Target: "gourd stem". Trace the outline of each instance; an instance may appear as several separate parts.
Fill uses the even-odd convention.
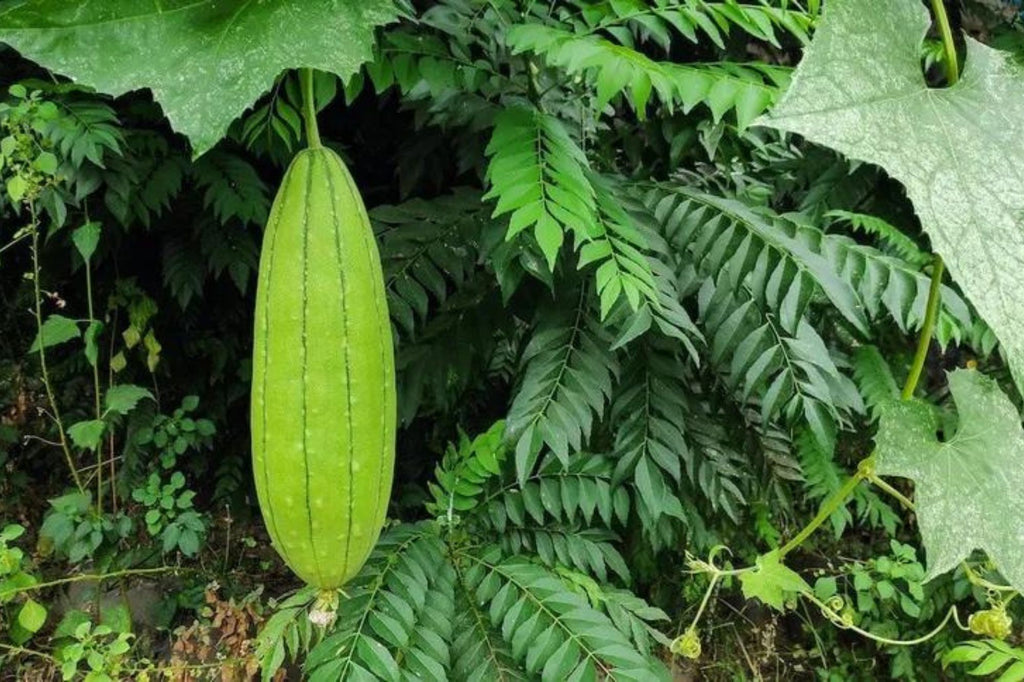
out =
[[[316,121],[316,110],[314,97],[313,76],[313,71],[309,68],[305,68],[300,71],[300,78],[303,97],[303,114],[308,147],[312,149],[320,149],[322,145]]]
[[[923,371],[934,330],[940,299],[941,284],[944,271],[944,264],[942,258],[936,253],[933,257],[933,267],[925,317],[921,330],[915,357],[901,395],[903,401],[912,398]]]
[[[948,86],[955,85],[959,79],[959,72],[957,56],[952,32],[944,4],[944,0],[932,0],[931,5],[938,27],[944,50],[944,63]]]

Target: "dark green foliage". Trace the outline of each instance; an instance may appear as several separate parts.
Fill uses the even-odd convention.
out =
[[[372,216],[381,245],[389,309],[398,328],[410,337],[415,337],[417,323],[431,318],[432,309],[445,303],[449,296],[464,286],[480,266],[480,242],[489,223],[479,192],[465,188],[457,188],[452,195],[429,201],[415,200],[396,206],[383,206],[373,209]]]
[[[618,369],[614,354],[609,351],[610,337],[597,320],[587,288],[584,284],[576,294],[567,290],[572,306],[549,306],[540,312],[531,337],[521,353],[521,381],[509,411],[508,435],[516,444],[515,465],[520,480],[525,480],[531,473],[543,448],[548,447],[563,463],[567,463],[571,451],[579,451],[589,439],[595,420],[603,417]]]
[[[727,543],[736,566],[789,540],[867,455],[880,408],[898,393],[926,310],[929,252],[906,198],[881,172],[751,123],[777,100],[817,20],[816,3],[604,0],[434,0],[403,6],[409,17],[380,30],[375,59],[347,82],[317,73],[316,102],[325,143],[344,155],[366,200],[379,245],[395,339],[400,427],[396,484],[386,532],[362,573],[344,589],[335,623],[321,631],[308,622],[314,595],[301,591],[278,604],[258,643],[265,674],[294,662],[313,680],[667,680],[667,633],[683,632],[706,584],[684,572],[686,559]],[[232,563],[250,560],[238,545],[253,512],[245,407],[249,389],[254,277],[272,190],[303,138],[297,75],[284,72],[216,147],[195,160],[144,94],[112,99],[47,79],[30,64],[0,66],[0,97],[17,80],[57,107],[38,140],[59,159],[58,179],[42,190],[41,280],[51,377],[71,435],[73,460],[85,471],[98,451],[117,463],[102,514],[93,513],[97,497],[66,490],[58,441],[32,343],[35,330],[25,209],[0,194],[0,496],[51,500],[34,511],[54,575],[89,559],[102,568],[150,566],[198,555],[204,571]],[[858,661],[881,654],[895,679],[933,679],[939,666],[929,650],[902,654],[836,637],[816,611],[783,616],[758,614],[722,590],[707,606],[716,621],[704,640],[707,679],[743,679],[816,669],[820,679],[858,679]],[[897,508],[864,483],[792,567],[805,577],[839,566],[853,599],[873,595],[856,613],[881,632],[917,637],[949,605],[969,598],[964,579],[923,589],[890,574],[890,540],[912,541]],[[926,378],[929,395],[944,400],[942,370],[976,360],[995,376],[1004,371],[993,336],[952,284],[946,284]],[[111,384],[144,386],[155,397],[127,413],[94,420],[92,362],[104,393]],[[947,652],[945,665],[1016,661],[1017,649],[979,642]],[[70,234],[89,220],[102,225],[98,247],[87,267]],[[280,564],[245,567],[278,595]],[[90,267],[96,323],[88,333],[84,268]],[[876,586],[885,579],[913,598],[910,610]],[[749,665],[737,652],[735,637],[758,650]],[[734,609],[752,620],[750,629],[728,627]],[[784,633],[786,649],[768,646],[769,633]]]
[[[572,673],[585,680],[600,672],[618,679],[640,680],[665,679],[666,669],[652,657],[654,640],[662,637],[650,625],[666,616],[627,592],[602,586],[588,575],[605,582],[609,568],[628,580],[629,569],[609,542],[617,537],[607,528],[628,518],[628,497],[614,494],[609,483],[610,466],[599,458],[581,456],[565,470],[554,459],[521,487],[501,473],[507,450],[502,443],[502,423],[472,440],[464,436],[457,447],[450,447],[439,470],[429,509],[437,521],[401,525],[385,534],[359,577],[347,586],[332,633],[312,648],[305,664],[312,679],[330,680],[355,678],[394,679],[404,670],[428,679],[444,679],[447,670],[465,680],[560,679]],[[537,562],[522,558],[529,551],[537,552]],[[281,660],[287,638],[282,637]]]

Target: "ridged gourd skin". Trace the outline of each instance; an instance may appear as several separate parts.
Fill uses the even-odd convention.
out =
[[[255,316],[251,416],[253,467],[260,508],[275,547],[292,570],[307,583],[325,590],[339,588],[360,570],[380,535],[390,496],[394,467],[396,412],[394,353],[380,258],[366,211],[350,173],[336,153],[323,147],[300,151],[288,168],[272,208],[262,247]]]

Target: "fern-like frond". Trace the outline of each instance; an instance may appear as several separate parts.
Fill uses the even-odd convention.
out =
[[[601,418],[612,392],[613,379],[619,370],[616,360],[610,350],[609,334],[591,314],[591,302],[586,286],[581,286],[573,305],[564,307],[551,306],[540,313],[532,335],[522,354],[522,376],[507,418],[509,439],[515,444],[516,471],[522,482],[531,474],[545,444],[566,465],[571,452],[580,451],[589,437],[596,417]]]
[[[757,274],[749,279],[771,309],[779,311],[781,323],[789,332],[813,294],[824,296],[839,313],[862,334],[870,334],[869,323],[887,315],[902,331],[913,331],[923,322],[930,280],[914,266],[839,234],[826,233],[799,214],[779,215],[764,207],[752,208],[737,200],[703,193],[684,186],[660,187],[648,193],[646,201],[671,244],[688,255],[704,278],[725,270],[736,285],[753,272]],[[941,317],[952,328],[968,330],[976,319],[956,290],[943,286]]]
[[[338,610],[338,621],[327,636],[309,652],[305,665],[310,682],[337,682],[349,680],[445,679],[450,662],[449,647],[454,617],[454,570],[445,559],[444,546],[431,525],[424,523],[397,526],[382,537],[362,572],[348,584]]]
[[[506,476],[498,487],[488,492],[481,502],[481,523],[501,535],[511,526],[559,524],[586,527],[599,523],[606,528],[626,524],[631,506],[629,494],[624,488],[612,485],[612,462],[606,457],[588,452],[573,456],[564,466],[556,457],[548,456],[534,473],[521,483],[516,476]]]
[[[735,433],[724,417],[710,414],[710,406],[700,405],[699,400],[707,400],[707,396],[695,392],[695,408],[689,414],[689,435],[692,441],[693,463],[685,469],[692,483],[708,501],[715,512],[723,512],[734,521],[739,521],[741,514],[740,509],[748,504],[751,453],[744,452],[735,442]],[[688,522],[693,523],[692,517],[688,517]]]
[[[457,189],[451,194],[428,201],[415,199],[396,206],[379,206],[370,213],[379,240],[390,314],[398,327],[411,336],[415,330],[417,320],[425,321],[432,307],[443,303],[452,292],[459,289],[478,265],[479,239],[485,223],[489,220],[479,192],[469,189]]]
[[[677,266],[684,294],[696,294],[713,365],[725,371],[729,385],[741,389],[741,397],[758,396],[767,420],[784,413],[791,421],[802,416],[826,449],[830,447],[835,425],[852,412],[859,412],[861,402],[851,382],[839,370],[846,360],[833,355],[809,321],[810,309],[826,302],[860,335],[871,336],[870,322],[889,317],[904,331],[921,325],[930,279],[905,262],[839,234],[826,233],[797,214],[781,216],[764,207],[751,207],[737,200],[704,193],[684,186],[654,188],[647,196],[647,203],[668,240],[678,252]],[[946,329],[969,329],[975,316],[955,291],[944,286],[941,318]]]
[[[523,107],[511,107],[499,113],[487,151],[491,160],[486,174],[492,188],[483,198],[496,200],[494,217],[510,214],[507,238],[511,239],[524,230],[531,230],[552,270],[567,233],[573,234],[579,244],[598,231],[595,192],[589,180],[589,160],[559,120],[535,110]]]
[[[435,469],[435,481],[427,484],[434,500],[426,504],[427,512],[437,518],[444,518],[449,525],[454,524],[455,516],[469,512],[478,506],[489,481],[500,477],[507,450],[504,439],[505,423],[499,420],[486,431],[471,439],[460,431],[458,443],[448,445],[442,460]]]
[[[800,222],[797,229],[804,233],[810,244],[815,244],[832,264],[836,273],[853,284],[870,318],[876,320],[888,315],[904,333],[910,333],[920,328],[923,323],[931,279],[916,266],[898,258],[884,255],[875,248],[859,244],[842,235],[826,233]],[[942,332],[937,339],[944,344],[951,338],[959,338],[961,334],[967,335],[978,318],[957,291],[951,287],[942,285],[938,327]]]
[[[105,160],[111,156],[120,156],[125,142],[115,110],[95,98],[83,98],[69,97],[58,100],[62,115],[53,119],[43,133],[58,149],[62,157],[68,159],[76,168],[81,167],[86,159],[99,168],[105,168]]]
[[[613,522],[624,524],[629,515],[629,500],[625,490],[612,488],[609,480],[610,468],[606,459],[598,455],[582,454],[572,457],[567,468],[551,456],[534,475],[521,484],[512,476],[504,474],[507,449],[503,436],[504,422],[496,422],[490,429],[471,440],[461,433],[458,445],[450,445],[435,472],[436,483],[427,485],[434,498],[427,506],[427,511],[447,527],[464,526],[481,536],[492,536],[507,555],[534,554],[549,566],[571,566],[606,583],[610,570],[628,584],[630,576],[624,560],[614,545],[619,536],[609,529]],[[604,528],[593,527],[595,509]]]
[[[703,334],[693,321],[689,313],[683,306],[675,275],[667,265],[653,257],[648,260],[654,281],[657,294],[656,302],[646,302],[634,310],[620,304],[604,323],[617,331],[617,337],[612,345],[614,351],[626,346],[632,341],[646,334],[650,329],[655,328],[663,335],[681,343],[694,363],[699,364],[701,358],[697,348],[704,345]]]
[[[831,448],[839,425],[852,415],[863,411],[863,404],[854,383],[840,371],[832,354],[814,327],[801,315],[793,314],[794,331],[787,331],[787,314],[784,309],[778,315],[760,301],[752,287],[733,288],[726,272],[717,280],[706,279],[700,293],[701,317],[711,348],[711,363],[721,374],[727,386],[737,391],[743,400],[756,395],[765,422],[781,417],[791,425],[806,423],[824,448]],[[790,286],[789,299],[801,296],[800,279],[796,279]]]
[[[249,283],[258,267],[259,259],[259,248],[253,236],[243,227],[235,223],[226,225],[215,221],[206,221],[200,226],[199,237],[201,250],[207,261],[208,268],[214,277],[219,277],[226,270],[234,284],[243,295],[247,292]]]
[[[496,383],[489,373],[492,358],[501,348],[499,342],[508,338],[506,332],[510,323],[492,275],[483,269],[478,269],[458,290],[452,293],[432,312],[429,320],[418,329],[415,338],[398,338],[396,363],[400,423],[407,424],[417,416],[439,413],[461,421],[474,407],[467,400],[470,393],[484,390]],[[460,348],[459,354],[449,352],[454,347]]]
[[[647,512],[646,516],[654,522],[664,515],[685,519],[677,490],[683,481],[685,465],[693,463],[693,454],[684,434],[687,419],[686,388],[682,383],[683,367],[673,355],[656,353],[646,347],[629,366],[610,412],[610,421],[617,426],[614,449],[617,458],[615,474],[616,482],[630,480],[636,488],[638,501]]]
[[[502,637],[500,629],[492,625],[488,604],[481,604],[476,597],[476,585],[468,583],[465,568],[457,561],[454,566],[457,575],[456,592],[456,610],[455,637],[452,643],[452,678],[469,682],[525,682],[528,678],[526,673],[514,660],[509,646]]]
[[[201,294],[206,277],[206,265],[198,246],[181,236],[172,234],[165,239],[162,250],[163,281],[183,310],[187,308],[192,299]]]
[[[594,265],[603,318],[622,295],[635,310],[642,300],[656,300],[655,285],[643,250],[646,246],[640,233],[632,224],[632,219],[615,200],[612,182],[593,173],[584,152],[557,118],[533,109],[513,106],[498,115],[487,152],[491,159],[486,173],[492,188],[483,199],[496,199],[493,217],[509,214],[506,240],[530,229],[552,272],[566,236],[571,234],[580,253],[579,267]]]
[[[757,63],[743,64],[726,62],[713,64],[657,62],[631,47],[618,44],[594,34],[578,34],[570,30],[537,23],[519,25],[508,32],[508,41],[515,53],[529,52],[542,56],[548,65],[562,70],[571,76],[584,75],[592,79],[596,92],[598,112],[614,98],[628,93],[628,100],[640,118],[644,119],[652,95],[656,94],[661,103],[671,111],[677,104],[687,113],[698,104],[707,105],[716,123],[728,112],[735,111],[738,126],[742,130],[773,103],[790,75],[787,68]]]
[[[631,580],[629,569],[614,543],[619,540],[618,535],[608,530],[597,528],[583,528],[550,524],[541,525],[531,523],[523,526],[508,525],[499,538],[499,544],[506,555],[535,555],[548,567],[566,566],[593,577],[604,583],[608,582],[610,573],[614,573],[622,582],[628,584]]]
[[[749,427],[753,430],[758,448],[761,452],[765,463],[770,473],[770,478],[775,481],[803,482],[803,477],[799,462],[793,455],[793,447],[789,433],[770,423],[765,423],[760,413],[752,409],[744,410],[744,417]],[[784,504],[788,501],[780,498],[779,502]]]
[[[300,112],[302,108],[301,88],[297,71],[286,71],[276,79],[269,93],[231,127],[228,134],[258,156],[268,156],[276,165],[285,166],[290,161],[294,150],[302,141],[304,133]],[[333,73],[317,70],[313,73],[315,104],[319,112],[337,96],[339,80]]]
[[[616,482],[627,482],[646,537],[657,546],[670,543],[680,523],[690,532],[697,526],[698,508],[720,512],[737,522],[747,501],[750,478],[750,457],[742,452],[737,432],[726,429],[701,401],[704,397],[692,374],[692,367],[683,361],[669,341],[649,338],[635,348],[624,372],[608,421],[615,430]]]
[[[805,430],[798,434],[794,443],[805,481],[805,489],[810,497],[815,500],[827,498],[841,488],[848,476],[835,460],[833,451],[824,447],[810,432]],[[830,517],[830,522],[836,537],[841,536],[847,525],[852,522],[852,516],[846,505],[841,505]]]
[[[500,630],[514,660],[520,663],[530,677],[544,680],[583,679],[632,680],[647,682],[668,679],[668,674],[662,663],[652,656],[645,656],[630,644],[631,633],[620,632],[615,623],[548,569],[520,558],[503,559],[499,548],[471,551],[463,550],[456,553],[456,560],[464,565],[465,584],[471,588],[476,602],[486,606],[491,627]]]
[[[511,13],[493,5],[483,8],[464,3],[454,3],[429,8],[420,16],[420,25],[434,29],[440,34],[433,34],[421,29],[387,31],[382,38],[375,59],[365,66],[366,77],[378,95],[394,85],[409,99],[448,102],[455,96],[470,106],[463,108],[462,116],[476,117],[480,110],[490,108],[489,100],[499,98],[503,94],[527,94],[521,81],[511,77],[493,60],[475,59],[467,52],[466,45],[493,40],[504,32],[504,26],[511,18]],[[349,96],[361,90],[365,82],[361,75],[356,77],[347,89]]]
[[[633,644],[642,654],[653,654],[655,645],[669,646],[670,641],[653,623],[668,623],[671,619],[664,611],[649,604],[629,591],[602,586],[598,590],[593,601],[613,622],[622,633],[629,633]]]
[[[590,178],[597,194],[597,217],[598,229],[580,250],[578,267],[582,268],[592,263],[600,263],[595,272],[596,291],[600,301],[601,318],[605,319],[620,297],[624,297],[632,310],[637,310],[642,303],[657,306],[660,298],[648,258],[643,252],[647,247],[647,243],[631,216],[623,207],[614,184],[606,178],[594,175]]]
[[[666,50],[670,48],[675,34],[679,34],[691,42],[698,42],[703,34],[719,48],[725,48],[725,39],[734,27],[754,38],[776,46],[780,45],[777,34],[778,29],[797,38],[802,43],[810,42],[808,34],[814,22],[814,16],[791,7],[776,7],[767,3],[758,4],[730,1],[720,2],[701,0],[657,0],[653,2],[638,0],[615,0],[595,3],[588,0],[576,0],[583,8],[581,18],[591,30],[603,30],[625,42],[635,38],[652,40]],[[629,32],[623,32],[620,27],[625,27]]]
[[[682,302],[676,274],[669,264],[674,262],[674,250],[662,237],[646,207],[625,188],[620,186],[614,197],[617,205],[621,205],[623,212],[631,218],[633,226],[640,234],[646,247],[646,261],[653,281],[654,295],[652,300],[644,301],[637,307],[632,307],[620,300],[604,321],[605,325],[614,331],[616,339],[612,346],[613,351],[622,348],[654,328],[663,335],[681,342],[695,364],[700,364],[700,355],[697,348],[704,345],[704,339]]]
[[[1024,648],[1019,648],[997,639],[962,641],[954,647],[944,652],[942,656],[942,665],[944,669],[953,664],[964,666],[967,674],[971,676],[992,676],[999,674],[997,679],[1009,682],[1015,679],[1019,679],[1024,668]]]
[[[795,332],[803,311],[816,289],[857,329],[866,333],[869,326],[862,302],[850,281],[837,275],[835,267],[814,240],[821,237],[799,229],[791,222],[769,211],[755,209],[735,199],[704,193],[680,186],[652,190],[646,201],[663,228],[666,239],[679,250],[684,250],[703,275],[726,274],[731,287],[738,287],[748,277],[754,280],[757,293],[763,297],[770,309],[778,311],[781,325],[789,333]]]
[[[922,250],[915,242],[898,228],[881,218],[871,215],[840,210],[831,210],[825,214],[825,217],[834,219],[836,223],[845,223],[855,229],[874,236],[894,254],[913,266],[921,268],[930,263],[932,259],[931,255]]]
[[[877,347],[870,345],[865,345],[857,348],[853,355],[853,375],[862,396],[873,420],[878,419],[880,408],[887,403],[900,397],[900,390],[894,378],[887,362]]]
[[[872,488],[867,486],[860,486],[855,490],[853,498],[857,518],[860,523],[864,523],[873,528],[882,528],[890,537],[896,535],[897,527],[906,519],[899,513],[893,509],[892,505]]]
[[[170,150],[166,138],[152,131],[131,131],[125,134],[126,142],[124,156],[107,155],[107,169],[98,171],[87,166],[80,169],[74,176],[75,192],[79,195],[100,178],[105,186],[104,204],[125,226],[136,220],[146,227],[150,226],[153,219],[170,209],[172,200],[181,190],[187,163],[184,157]]]
[[[255,642],[255,657],[260,663],[262,682],[271,682],[287,659],[301,664],[301,657],[316,643],[319,633],[310,621],[307,608],[316,596],[314,588],[307,586],[288,598],[277,604],[277,610],[262,626]]]
[[[795,449],[804,478],[804,489],[811,500],[822,500],[832,495],[842,487],[848,478],[848,474],[836,459],[834,451],[824,448],[808,431],[801,431],[794,440]],[[895,533],[896,527],[901,521],[900,515],[870,487],[862,485],[853,490],[852,501],[858,522],[867,524],[872,527],[883,527],[890,535]],[[844,504],[833,513],[829,520],[836,538],[840,537],[854,518],[849,504]]]
[[[270,206],[269,190],[250,163],[241,157],[225,151],[213,150],[200,157],[192,167],[193,179],[199,189],[204,190],[204,207],[211,210],[223,224],[233,219],[261,226],[265,224]]]

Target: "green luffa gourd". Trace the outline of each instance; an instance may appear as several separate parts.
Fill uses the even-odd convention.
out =
[[[274,546],[292,570],[307,583],[325,590],[338,588],[359,571],[376,542],[385,519],[393,478],[396,408],[393,345],[380,260],[366,210],[349,171],[335,152],[321,146],[313,123],[310,148],[300,152],[289,166],[272,208],[262,247],[256,305],[251,411],[253,468],[260,506]]]

